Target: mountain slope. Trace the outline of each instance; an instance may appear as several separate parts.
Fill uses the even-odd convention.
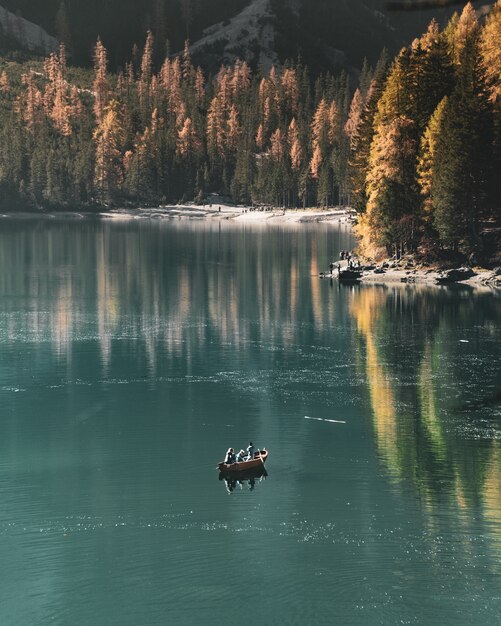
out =
[[[160,64],[165,54],[167,40],[171,52],[182,51],[185,38],[191,39],[193,57],[207,70],[216,71],[222,63],[232,62],[236,57],[244,58],[254,66],[268,67],[279,60],[300,58],[311,67],[314,74],[326,69],[360,68],[364,57],[374,63],[384,46],[393,54],[422,32],[434,16],[442,25],[454,9],[436,9],[425,11],[386,11],[386,0],[105,0],[87,0],[83,2],[67,0],[0,0],[1,4],[14,14],[14,20],[24,23],[17,13],[38,24],[48,32],[65,41],[73,64],[90,65],[93,46],[99,35],[108,50],[111,69],[122,67],[130,58],[133,46],[143,47],[148,29],[152,31],[155,38],[155,62]],[[461,11],[461,3],[456,8]]]
[[[13,47],[43,54],[47,54],[57,49],[59,45],[57,40],[49,35],[44,29],[29,21],[12,13],[0,6],[0,47]]]
[[[279,60],[300,58],[314,70],[345,68],[349,70],[360,67],[365,56],[374,63],[384,46],[393,53],[425,30],[432,17],[445,24],[452,10],[437,9],[432,11],[389,13],[384,11],[384,2],[380,0],[250,0],[239,13],[228,19],[212,25],[204,30],[201,37],[192,44],[191,48],[195,61],[214,71],[222,63],[232,62],[237,58],[245,59],[253,65],[268,67]]]
[[[271,0],[253,0],[243,10],[230,20],[215,24],[204,30],[202,37],[191,46],[190,50],[195,60],[215,69],[222,64],[233,63],[237,58],[268,68],[280,61],[275,50],[276,18],[271,6]]]

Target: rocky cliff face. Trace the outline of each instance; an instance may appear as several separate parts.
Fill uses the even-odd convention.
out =
[[[271,0],[253,0],[243,10],[231,19],[217,23],[205,29],[201,38],[191,46],[191,53],[196,61],[215,69],[222,64],[232,63],[238,58],[254,64],[258,64],[267,69],[280,61],[275,50],[275,44],[277,28],[277,17],[271,5]]]
[[[49,35],[44,29],[29,21],[12,13],[0,6],[0,48],[6,41],[15,43],[16,47],[38,53],[47,54],[57,49],[59,44],[57,40]]]

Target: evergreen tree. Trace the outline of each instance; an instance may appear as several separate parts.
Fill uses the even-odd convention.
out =
[[[349,161],[348,177],[350,193],[350,204],[360,214],[365,213],[367,203],[366,182],[369,166],[370,149],[374,135],[374,120],[377,110],[378,103],[385,83],[388,70],[388,57],[384,50],[375,71],[366,96],[366,101],[358,122],[350,131],[349,135],[351,147]]]
[[[423,198],[423,214],[425,221],[429,224],[431,220],[433,206],[431,196],[432,184],[433,178],[437,163],[436,159],[437,145],[443,130],[443,121],[448,99],[447,95],[440,102],[432,116],[423,136],[421,140],[420,149],[417,168],[418,180],[421,195]]]
[[[94,138],[96,145],[96,157],[94,183],[100,200],[104,203],[113,201],[120,189],[123,179],[123,159],[122,155],[123,143],[123,135],[122,112],[119,103],[115,100],[111,100],[105,108],[101,121],[94,131]]]
[[[461,247],[468,251],[478,249],[481,244],[478,231],[478,221],[487,199],[487,188],[492,162],[492,120],[480,64],[478,23],[469,3],[465,8],[459,20],[455,35],[455,56],[457,67],[456,87],[444,107],[442,129],[436,145],[435,168],[432,178],[431,192],[435,226],[444,245],[457,249]]]
[[[496,173],[501,171],[501,0],[498,0],[492,9],[481,32],[479,45],[481,58],[480,63],[487,90],[491,110],[493,119],[492,156],[493,161],[491,171],[490,183],[488,191],[492,217],[499,220],[501,213],[501,180]]]

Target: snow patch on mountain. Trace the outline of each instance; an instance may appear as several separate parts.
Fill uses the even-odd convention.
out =
[[[8,36],[14,39],[24,48],[28,49],[29,51],[47,54],[58,49],[59,44],[57,40],[49,35],[43,28],[31,22],[8,11],[0,5],[0,35]]]
[[[258,64],[267,70],[273,65],[278,64],[279,60],[274,48],[275,40],[275,17],[271,8],[270,0],[253,0],[248,6],[230,20],[212,25],[203,32],[203,37],[190,46],[190,52],[195,57],[203,56],[205,66],[213,59],[213,64],[230,64],[239,59]]]

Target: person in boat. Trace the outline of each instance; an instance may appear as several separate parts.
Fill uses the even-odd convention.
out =
[[[233,448],[229,448],[226,454],[225,460],[224,463],[227,464],[231,464],[235,463],[236,460],[234,450]]]
[[[250,441],[246,451],[247,451],[246,461],[247,460],[252,460],[254,457],[254,446],[252,442],[253,441]]]
[[[241,449],[237,455],[236,458],[236,463],[244,461],[246,456],[246,452],[245,451]]]

